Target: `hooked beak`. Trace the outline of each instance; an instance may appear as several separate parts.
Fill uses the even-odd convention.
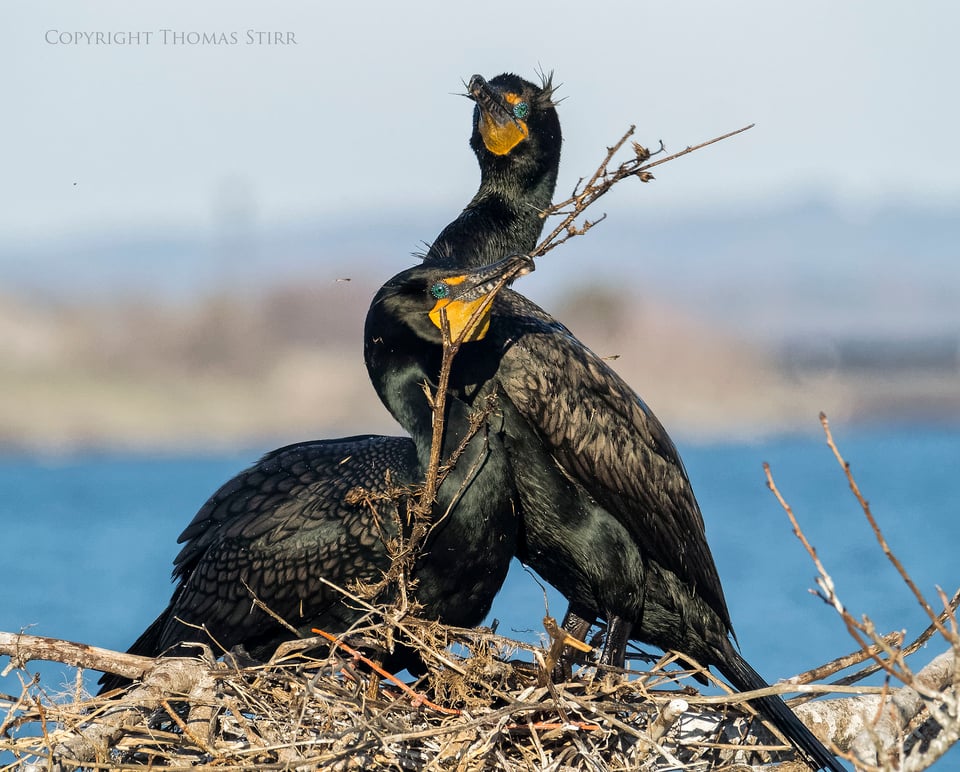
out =
[[[437,301],[429,316],[435,326],[443,331],[443,317],[446,317],[450,338],[454,343],[481,340],[489,330],[493,301],[497,293],[512,280],[533,271],[535,267],[533,259],[524,254],[510,256],[488,266],[445,280],[452,290],[448,296]]]
[[[512,280],[535,270],[534,260],[526,254],[514,254],[487,266],[482,267],[454,279],[447,279],[453,288],[451,299],[466,302],[498,292],[500,288]]]
[[[518,144],[528,136],[529,131],[525,121],[514,116],[513,108],[502,95],[490,87],[482,76],[476,74],[470,79],[467,96],[477,104],[480,114],[478,128],[486,148],[495,155],[507,155]]]

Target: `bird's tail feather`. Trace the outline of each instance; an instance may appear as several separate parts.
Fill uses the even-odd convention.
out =
[[[807,756],[809,762],[816,765],[815,769],[828,769],[832,772],[847,772],[840,763],[800,720],[778,696],[755,698],[751,703],[765,719],[769,720],[789,741],[798,750]],[[729,641],[725,640],[723,649],[715,664],[717,668],[734,687],[741,691],[749,691],[765,688],[770,686],[743,658]]]

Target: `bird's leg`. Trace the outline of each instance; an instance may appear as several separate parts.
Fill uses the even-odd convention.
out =
[[[626,649],[632,627],[631,622],[615,615],[608,615],[607,631],[600,659],[600,664],[620,668],[625,667]]]

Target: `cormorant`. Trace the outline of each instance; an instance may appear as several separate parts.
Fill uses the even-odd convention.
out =
[[[688,655],[702,664],[715,667],[739,690],[748,691],[768,686],[732,645],[733,630],[716,569],[706,539],[703,519],[676,448],[655,415],[624,381],[558,322],[517,292],[505,288],[495,300],[486,336],[458,356],[450,382],[451,393],[469,403],[495,392],[509,466],[521,516],[517,555],[570,600],[567,627],[583,633],[597,617],[609,622],[605,662],[623,666],[626,639],[634,639]],[[751,703],[819,768],[844,769],[777,696],[754,699]],[[369,345],[366,350],[368,369],[380,395],[389,395],[397,370],[379,359],[381,347]],[[403,399],[396,399],[386,405],[401,422],[407,407]]]
[[[292,634],[252,602],[255,597],[305,635],[315,626],[333,633],[344,632],[363,615],[336,590],[320,581],[319,576],[344,588],[357,582],[376,584],[392,564],[386,544],[398,536],[398,524],[406,522],[405,502],[423,482],[431,449],[433,412],[421,385],[437,378],[442,349],[439,309],[444,307],[453,339],[466,327],[472,311],[501,278],[532,270],[532,261],[522,255],[471,271],[449,263],[416,266],[400,273],[383,286],[372,302],[365,324],[365,355],[375,387],[411,437],[360,436],[298,444],[275,450],[222,486],[200,510],[178,539],[184,546],[174,562],[177,585],[169,606],[129,649],[130,653],[152,656],[192,653],[179,643],[199,640],[227,650],[241,643],[254,657],[265,658]],[[423,615],[460,627],[481,623],[503,581],[515,550],[516,521],[511,480],[496,412],[477,418],[474,408],[453,397],[447,401],[441,459],[448,459],[465,440],[465,448],[438,488],[429,535],[413,570],[413,598],[423,606]],[[490,309],[467,330],[462,352],[468,352],[486,332]],[[128,682],[107,674],[100,680],[104,691]],[[412,660],[401,655],[391,666],[407,666]],[[387,590],[377,600],[390,600]],[[388,498],[404,492],[399,501]]]
[[[742,657],[731,640],[733,629],[716,567],[706,539],[704,521],[676,446],[648,406],[615,372],[559,322],[515,290],[505,289],[496,297],[488,335],[461,360],[461,397],[496,390],[504,419],[505,443],[519,496],[521,521],[517,555],[571,602],[564,627],[581,637],[597,617],[609,623],[603,662],[623,666],[628,638],[687,654],[703,664],[716,667],[737,689],[748,692],[768,685]],[[752,704],[820,768],[844,769],[777,696],[753,699]]]
[[[238,562],[232,580],[207,561],[216,546],[268,540],[277,557],[285,547],[282,537],[299,550],[294,525],[316,518],[318,512],[334,513],[352,487],[383,488],[388,470],[393,484],[422,480],[423,444],[406,437],[363,436],[296,443],[268,453],[254,466],[227,482],[204,506],[178,540],[187,543],[175,560],[174,579],[179,582],[170,606],[131,647],[130,652],[154,656],[182,641],[198,637],[196,629],[179,624],[174,616],[217,632],[214,620],[223,618],[229,629],[218,633],[218,642],[227,648],[239,642],[251,653],[265,658],[289,634],[259,611],[250,611],[251,593],[235,580],[241,567]],[[482,180],[476,194],[457,219],[443,230],[430,248],[424,268],[448,269],[450,256],[464,269],[487,266],[505,254],[532,251],[544,222],[539,213],[551,203],[558,170],[561,138],[549,77],[539,87],[508,73],[486,81],[478,75],[471,79],[467,94],[476,104],[470,143],[480,162]],[[452,593],[445,620],[462,627],[478,623],[488,607],[492,577],[504,569],[498,558],[509,543],[511,552],[517,526],[511,521],[498,524],[507,531],[499,534],[492,520],[486,534],[495,566],[466,581],[463,592]],[[295,561],[285,561],[278,572],[262,565],[264,582],[308,581],[309,575]],[[449,408],[454,426],[446,434],[444,455],[452,449],[451,436],[463,427],[465,403],[454,399]],[[353,539],[369,539],[374,515],[353,509]],[[327,560],[334,581],[353,570],[357,555]],[[422,392],[413,391],[403,409],[407,419],[422,423]],[[487,453],[488,480],[502,471],[503,454]],[[316,604],[327,603],[329,615],[340,611],[328,588],[320,589]],[[501,136],[517,126],[522,136],[507,152]],[[127,680],[107,674],[101,680],[102,692],[124,684]],[[204,584],[217,598],[189,597],[190,586]],[[299,600],[288,620],[305,631],[313,624],[301,623]],[[421,593],[419,600],[429,609],[447,598],[429,598]],[[456,578],[472,568],[459,561],[449,575]],[[455,480],[449,478],[438,499],[457,489]],[[426,570],[444,571],[444,565],[433,556]],[[192,602],[197,605],[187,618],[182,615]],[[377,572],[385,565],[382,555],[378,555]],[[402,393],[384,400],[389,407]],[[480,451],[475,440],[470,446],[475,456]],[[458,510],[464,517],[468,510],[462,501]],[[287,530],[275,530],[280,523],[290,524]],[[428,366],[440,368],[435,355]],[[491,448],[501,441],[493,432]],[[479,589],[470,590],[471,581],[479,582]],[[289,602],[300,590],[291,589]],[[506,519],[502,509],[495,516]]]
[[[507,288],[495,300],[490,332],[460,363],[462,382],[453,385],[464,398],[494,387],[499,392],[509,455],[519,496],[522,524],[517,554],[571,602],[563,626],[580,638],[599,617],[609,623],[603,662],[623,666],[628,638],[689,655],[703,664],[715,667],[742,692],[768,686],[741,656],[731,640],[733,629],[716,566],[706,539],[704,521],[676,447],[652,411],[623,380],[560,323],[519,293]],[[481,168],[481,188],[474,200],[438,238],[426,259],[449,254],[462,264],[478,265],[503,255],[500,235],[521,232],[532,249],[542,227],[542,218],[531,215],[548,207],[555,185],[560,152],[560,132],[548,79],[542,89],[507,73],[487,82],[475,75],[469,89],[476,103],[472,144]],[[820,767],[842,770],[837,761],[778,697],[755,699],[752,704]]]

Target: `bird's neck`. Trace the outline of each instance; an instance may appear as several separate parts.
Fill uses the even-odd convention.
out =
[[[432,413],[423,387],[424,383],[435,383],[440,367],[440,348],[416,339],[413,333],[399,325],[387,323],[373,326],[376,335],[367,335],[365,343],[365,360],[369,376],[376,392],[387,409],[414,441],[418,450],[424,446],[429,447],[432,436]],[[408,355],[408,350],[417,352],[416,356]]]
[[[516,211],[521,219],[528,219],[531,210],[537,215],[550,205],[556,185],[558,170],[558,163],[553,161],[547,162],[540,161],[534,167],[521,172],[508,164],[502,166],[496,163],[485,164],[481,169],[481,181],[477,192],[468,207],[482,207],[486,201],[495,201],[502,202]]]
[[[413,440],[423,461],[428,457],[433,435],[433,412],[424,389],[428,389],[432,399],[435,394],[441,369],[442,346],[420,338],[404,325],[374,318],[368,321],[364,352],[368,373],[375,390],[387,409]],[[489,391],[486,387],[499,360],[496,341],[492,335],[482,341],[464,344],[452,363],[444,419],[446,428],[443,447],[446,454],[452,452],[469,429],[470,413],[477,408],[476,401]]]
[[[489,264],[511,253],[529,253],[535,246],[544,224],[542,213],[550,205],[556,184],[557,172],[556,168],[532,173],[522,176],[495,168],[487,168],[482,171],[481,184],[476,194],[458,218],[444,229],[430,248],[426,259],[450,257],[465,267],[477,267]]]

